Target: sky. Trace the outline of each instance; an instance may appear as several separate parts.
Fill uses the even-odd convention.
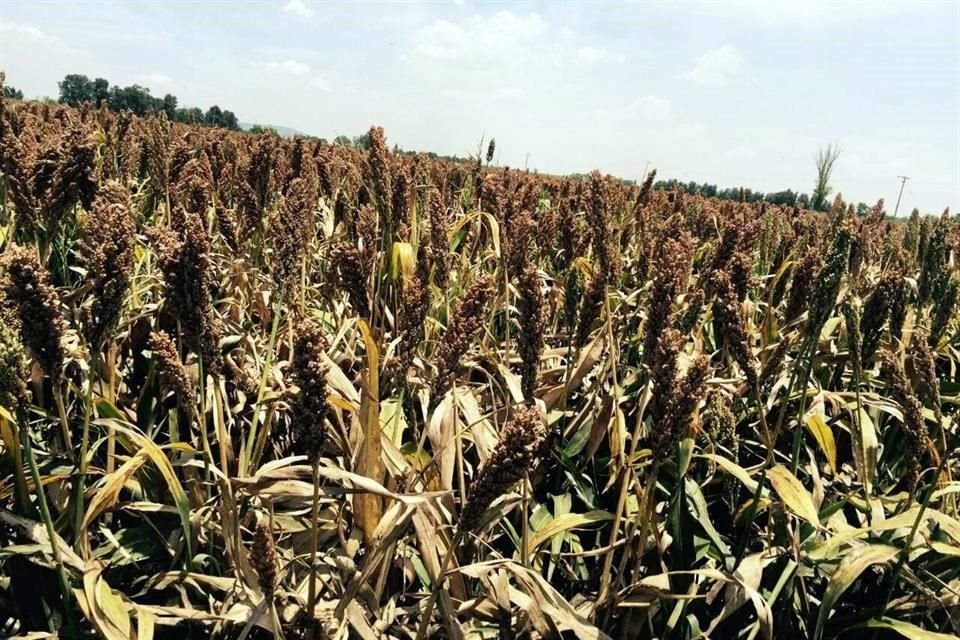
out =
[[[339,134],[357,136],[374,124],[384,127],[389,142],[404,148],[459,155],[476,154],[481,139],[497,138],[498,164],[556,173],[602,171],[634,180],[655,166],[658,176],[766,191],[811,191],[818,147],[839,143],[841,153],[831,185],[848,200],[872,203],[882,196],[892,214],[903,175],[908,176],[899,212],[960,210],[960,0],[826,2],[822,0],[673,1],[632,3],[576,2],[315,2],[307,0],[248,2],[0,2],[0,68],[27,97],[57,96],[57,82],[69,72],[104,77],[114,84],[148,86],[155,95],[174,93],[182,106],[219,106],[234,111],[241,121],[281,125],[330,139]]]

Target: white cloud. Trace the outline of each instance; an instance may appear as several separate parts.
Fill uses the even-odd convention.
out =
[[[307,64],[291,59],[287,59],[279,62],[271,62],[259,63],[258,67],[270,73],[277,74],[297,76],[302,76],[309,73],[310,68]]]
[[[857,2],[836,2],[832,0],[738,0],[737,2],[719,3],[707,7],[726,13],[738,10],[743,11],[755,19],[759,24],[767,26],[782,25],[814,24],[823,25],[827,23],[840,24],[855,21],[862,21],[865,17],[892,16],[919,9],[936,3],[913,2],[902,0],[861,0]]]
[[[595,122],[599,122],[611,125],[611,129],[620,129],[631,128],[638,131],[659,130],[664,129],[664,125],[669,123],[672,131],[686,125],[676,117],[671,99],[655,95],[645,95],[625,104],[613,105],[612,107],[604,106],[596,109],[591,112]]]
[[[297,16],[304,17],[309,17],[313,15],[314,11],[301,0],[289,0],[282,10],[286,13]]]
[[[673,113],[673,108],[672,103],[669,99],[653,95],[649,95],[636,99],[625,107],[625,111],[628,115],[642,117],[648,119],[662,120],[670,117]]]
[[[547,23],[534,11],[522,17],[504,9],[489,17],[476,15],[457,22],[439,19],[419,29],[414,35],[415,51],[425,57],[449,60],[472,58],[500,59],[505,61],[522,62],[528,57],[537,44],[536,40],[547,33]]]
[[[315,76],[310,83],[311,86],[320,90],[326,92],[330,91],[330,87],[326,79],[320,76]]]
[[[605,49],[587,46],[583,46],[577,49],[577,57],[581,62],[592,63],[602,60],[607,57],[608,53]]]
[[[712,86],[721,86],[726,84],[730,79],[744,74],[744,64],[740,53],[733,45],[725,44],[725,45],[696,57],[692,67],[680,75],[681,78],[705,85]]]
[[[18,43],[44,47],[48,50],[59,50],[64,55],[75,57],[90,57],[90,52],[69,46],[59,38],[31,25],[22,24],[0,21],[0,37],[7,46],[13,46]]]
[[[886,165],[890,168],[899,171],[904,170],[916,164],[916,158],[911,155],[904,156],[891,159]]]
[[[173,86],[173,80],[167,75],[160,73],[150,73],[137,76],[137,81],[144,84],[152,89],[161,89],[168,88]]]
[[[526,93],[522,88],[510,86],[506,86],[504,87],[498,87],[492,92],[491,97],[495,100],[510,101],[519,99],[524,97]]]

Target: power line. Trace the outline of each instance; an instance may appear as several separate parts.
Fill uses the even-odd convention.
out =
[[[901,179],[901,186],[897,202],[895,207],[894,218],[896,218],[905,185],[905,182],[910,178],[907,176],[898,176],[899,179]]]

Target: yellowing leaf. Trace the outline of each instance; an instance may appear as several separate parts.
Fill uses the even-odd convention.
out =
[[[814,413],[808,416],[805,422],[806,426],[817,442],[820,449],[826,456],[831,469],[836,473],[837,467],[837,456],[836,445],[833,433],[820,414]]]
[[[867,492],[872,493],[876,473],[879,445],[875,426],[867,411],[861,408],[857,412],[860,432],[860,436],[863,448],[862,456],[863,458],[863,468],[861,472],[865,489]]]
[[[412,276],[415,268],[416,261],[416,257],[412,244],[405,242],[394,242],[392,247],[391,260],[391,277],[396,281],[402,277],[405,283]]]
[[[819,516],[812,497],[799,480],[783,465],[777,465],[768,470],[767,475],[773,488],[786,505],[793,513],[814,525],[819,527]]]
[[[842,594],[852,585],[863,571],[871,565],[888,562],[896,556],[898,549],[891,546],[878,544],[859,547],[848,552],[843,558],[832,575],[824,593],[818,616],[815,638],[820,638],[824,626],[834,605]]]
[[[602,356],[605,336],[601,333],[585,348],[581,350],[580,358],[574,370],[565,384],[560,384],[550,388],[544,395],[544,401],[548,411],[553,409],[560,405],[561,400],[580,385],[585,376],[596,366]]]
[[[868,621],[864,626],[868,628],[877,628],[889,629],[910,640],[955,640],[956,636],[949,634],[927,630],[907,622],[903,621],[886,618]]]
[[[100,636],[109,640],[131,640],[131,631],[132,627],[127,609],[122,597],[114,594],[107,583],[102,580],[99,569],[90,569],[83,574],[83,589],[74,591],[82,612]]]
[[[145,436],[134,426],[119,419],[112,418],[98,420],[97,422],[109,425],[118,432],[131,439],[139,450],[139,454],[146,455],[164,479],[176,505],[181,521],[188,562],[192,560],[192,544],[190,518],[190,506],[188,498],[176,474],[170,461],[162,450],[149,438]],[[102,403],[106,405],[106,401],[99,401],[98,411]]]
[[[385,466],[382,459],[382,448],[379,415],[379,348],[371,330],[365,320],[359,319],[358,324],[366,349],[366,362],[361,377],[361,396],[359,417],[363,438],[358,458],[358,473],[379,483],[384,481]],[[383,511],[382,499],[378,495],[368,494],[361,494],[355,497],[356,518],[368,544],[372,542],[375,530],[382,517]]]
[[[390,441],[398,448],[402,447],[403,439],[403,435],[407,427],[406,419],[402,409],[402,404],[398,398],[392,398],[381,403],[381,411],[379,416],[381,429]]]
[[[726,472],[738,479],[751,494],[756,493],[757,481],[751,477],[747,470],[725,457],[720,455],[709,453],[705,453],[694,456],[713,461]]]
[[[612,520],[614,516],[609,512],[601,510],[596,510],[581,514],[566,514],[558,516],[533,534],[528,543],[527,550],[528,554],[532,553],[541,545],[557,535],[573,529],[584,527],[594,523]]]
[[[101,576],[97,581],[96,600],[97,605],[109,620],[111,624],[117,628],[123,636],[129,638],[131,635],[132,627],[129,614],[122,597],[116,594],[109,586]]]
[[[142,451],[128,460],[117,470],[105,477],[103,484],[91,501],[85,514],[82,526],[85,532],[89,526],[98,515],[115,504],[120,492],[127,482],[140,468],[147,460],[147,455]],[[84,536],[84,549],[89,558],[89,536]]]
[[[137,607],[136,611],[137,619],[137,640],[153,640],[154,636],[155,621],[155,617],[153,613],[141,607]]]

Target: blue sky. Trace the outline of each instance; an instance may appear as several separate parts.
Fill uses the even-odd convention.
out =
[[[900,210],[960,208],[960,1],[875,2],[771,1],[602,3],[488,2],[322,3],[309,0],[279,0],[275,2],[213,2],[200,5],[181,2],[0,2],[0,69],[30,97],[57,94],[56,82],[69,72],[105,77],[113,83],[146,85],[156,94],[173,92],[183,105],[231,108],[242,121],[271,123],[326,137],[359,134],[374,123],[385,127],[389,142],[409,148],[461,154],[475,152],[481,136],[496,136],[500,163],[555,172],[601,170],[625,177],[639,177],[649,161],[662,176],[770,191],[788,188],[809,192],[813,181],[813,157],[820,144],[837,143],[843,148],[832,185],[852,201],[885,198],[892,213],[901,174],[910,176]]]

